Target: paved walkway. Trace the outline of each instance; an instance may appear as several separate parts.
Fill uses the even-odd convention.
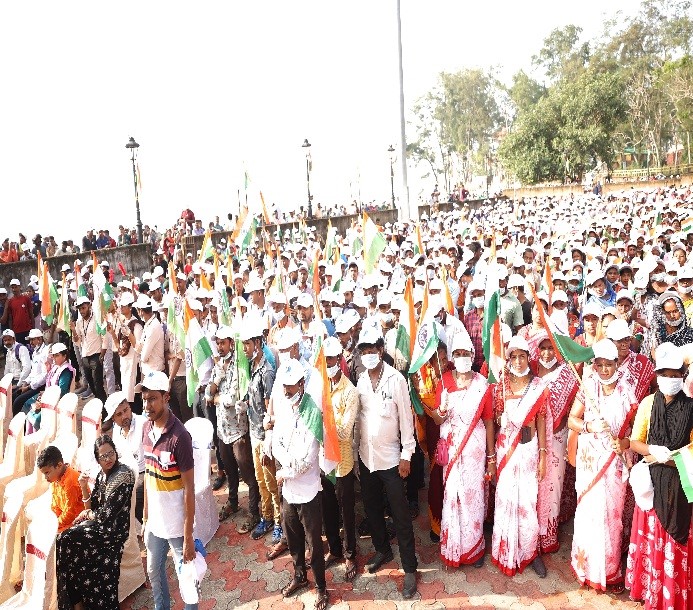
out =
[[[503,575],[488,561],[490,544],[487,536],[487,563],[481,568],[444,569],[439,559],[438,546],[430,543],[424,489],[421,495],[422,514],[415,521],[416,548],[419,561],[418,595],[406,602],[401,596],[403,580],[395,539],[393,543],[395,559],[374,575],[363,572],[364,559],[369,558],[373,551],[369,538],[359,539],[359,573],[351,584],[344,581],[344,565],[340,564],[327,571],[327,580],[331,606],[335,610],[377,610],[388,609],[436,610],[465,608],[544,609],[577,609],[640,608],[640,604],[629,601],[626,593],[621,595],[601,594],[579,587],[571,572],[569,561],[571,538],[571,525],[566,523],[561,532],[561,548],[558,553],[544,557],[548,572],[547,579],[539,579],[529,567],[524,574],[509,578]],[[305,589],[299,596],[283,600],[280,591],[289,581],[292,574],[291,560],[288,553],[272,562],[264,558],[270,539],[254,541],[247,535],[236,534],[236,523],[243,517],[240,511],[221,525],[215,537],[209,544],[208,564],[211,572],[203,584],[200,609],[235,610],[312,610],[314,602],[314,591]],[[151,590],[142,587],[122,604],[125,610],[153,609]],[[176,610],[184,608],[175,584],[172,588]],[[219,501],[225,499],[226,493],[217,496]]]

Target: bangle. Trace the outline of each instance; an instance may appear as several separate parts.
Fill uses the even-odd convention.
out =
[[[486,455],[487,459],[494,458],[496,457],[496,453],[491,453],[493,454],[488,454]]]
[[[496,464],[496,460],[495,458],[493,459],[489,459],[487,460],[487,464]]]
[[[583,433],[589,433],[588,427],[588,423],[587,421],[583,421],[583,424],[582,429]]]
[[[547,452],[547,449],[543,447],[538,448],[539,452]]]
[[[84,503],[86,503],[90,501],[91,499],[90,497],[84,498],[83,496],[82,501]]]

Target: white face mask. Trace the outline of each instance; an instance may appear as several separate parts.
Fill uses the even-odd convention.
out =
[[[299,404],[302,397],[302,393],[300,392],[296,392],[293,396],[288,399],[289,403],[293,407]]]
[[[278,322],[284,319],[286,314],[285,314],[284,310],[280,310],[279,312],[275,312],[274,316],[275,316],[276,321]]]
[[[290,352],[286,351],[279,351],[278,354],[279,362],[282,363],[287,362],[291,357]]]
[[[331,315],[332,319],[336,319],[338,317],[342,314],[342,308],[340,307],[334,307],[334,305],[331,309]]]
[[[542,360],[544,359],[539,358],[539,362],[543,367],[547,369],[551,369],[557,363],[557,359],[555,356],[552,360],[548,361]]]
[[[512,374],[517,377],[523,377],[529,374],[530,370],[528,366],[522,371],[518,371],[515,367],[511,366],[510,365],[509,369]]]
[[[371,295],[366,295],[366,300],[369,305],[373,303],[373,296]]]
[[[380,315],[381,323],[385,325],[391,324],[392,323],[394,319],[394,315],[390,312],[386,313],[381,313]]]
[[[619,373],[618,368],[611,377],[607,379],[604,379],[598,375],[597,376],[598,379],[601,385],[609,385],[614,383],[618,380]]]
[[[363,354],[361,357],[361,361],[366,369],[371,370],[375,369],[378,365],[380,361],[380,357],[379,354]]]
[[[664,395],[671,396],[676,396],[683,388],[683,378],[672,378],[660,376],[657,376],[657,384],[659,389]]]
[[[340,368],[339,364],[336,364],[335,366],[327,368],[327,374],[329,378],[333,378],[337,375],[340,370]]]
[[[474,308],[480,309],[484,307],[485,299],[486,298],[482,296],[480,297],[476,297],[472,298],[472,304]]]
[[[677,291],[683,294],[688,294],[693,290],[693,286],[686,286],[686,287],[678,285]]]
[[[457,372],[462,373],[467,373],[471,371],[472,361],[471,357],[455,357],[454,360],[454,365]]]

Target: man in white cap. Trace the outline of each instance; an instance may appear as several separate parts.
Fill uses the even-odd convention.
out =
[[[301,336],[301,343],[300,347],[302,357],[308,359],[313,353],[314,342],[319,338],[324,338],[327,333],[325,326],[320,322],[314,319],[314,307],[312,295],[304,292],[298,296],[297,303],[297,310],[298,326]]]
[[[142,295],[141,294],[133,305],[144,324],[140,341],[136,344],[135,349],[139,355],[142,375],[146,377],[150,372],[157,371],[164,371],[165,367],[165,358],[164,356],[165,340],[163,328],[158,318],[153,311],[153,305],[150,298]]]
[[[106,392],[104,384],[104,358],[109,345],[108,337],[99,335],[90,300],[85,296],[80,296],[75,303],[79,314],[76,321],[71,322],[72,335],[75,345],[79,347],[82,361],[82,368],[90,393],[82,396],[86,399],[91,393],[105,403],[106,397]]]
[[[359,453],[360,478],[363,501],[376,553],[366,565],[369,572],[375,574],[383,564],[393,560],[393,556],[384,519],[385,498],[387,498],[397,534],[402,565],[405,575],[403,597],[410,599],[416,591],[416,574],[417,564],[412,519],[409,512],[404,487],[404,479],[409,475],[411,458],[415,448],[414,430],[410,396],[406,380],[398,371],[383,361],[384,340],[378,326],[366,325],[361,332],[358,343],[365,370],[358,379],[357,387],[361,409],[358,423],[360,436]]]
[[[275,293],[269,295],[268,302],[272,310],[272,316],[273,324],[269,331],[267,342],[271,346],[275,346],[277,337],[281,330],[286,327],[293,328],[296,324],[293,318],[288,312],[287,299],[287,295],[283,293]]]
[[[341,371],[342,345],[336,337],[329,337],[323,344],[331,395],[332,405],[339,443],[341,459],[335,470],[336,479],[334,483],[323,474],[321,478],[323,491],[322,496],[322,509],[324,526],[329,552],[325,559],[327,568],[344,557],[346,563],[346,581],[352,580],[357,573],[354,479],[355,479],[353,447],[355,421],[359,408],[359,399],[357,389]],[[344,541],[340,540],[339,525],[340,515],[344,532]]]
[[[517,298],[512,294],[508,292],[508,278],[507,269],[503,266],[498,266],[498,281],[501,297],[501,321],[506,324],[516,333],[524,323],[524,318],[521,305]]]
[[[145,474],[144,539],[147,552],[147,571],[152,590],[155,608],[170,608],[170,597],[166,572],[167,554],[172,551],[174,564],[193,561],[196,553],[193,530],[195,514],[194,465],[192,441],[190,434],[169,408],[168,377],[162,371],[150,371],[135,389],[142,394],[145,413],[148,419],[143,429],[143,449],[145,456]],[[184,604],[185,610],[197,610],[198,604]]]
[[[496,443],[497,479],[494,525],[492,539],[492,560],[506,574],[510,576],[523,569],[530,563],[540,578],[546,578],[546,569],[538,551],[540,527],[537,508],[538,492],[538,482],[544,478],[546,471],[547,449],[544,394],[545,384],[542,380],[533,376],[529,367],[530,348],[526,339],[513,335],[506,350],[508,373],[502,383],[494,388],[494,415],[500,428]]]
[[[21,343],[26,344],[28,340],[29,331],[34,328],[33,304],[31,297],[21,292],[21,285],[18,279],[14,278],[10,280],[10,288],[12,295],[7,300],[0,320],[0,324],[4,328],[11,328],[15,333],[17,341]]]
[[[139,361],[139,355],[135,349],[142,336],[143,326],[139,319],[133,316],[134,295],[130,292],[123,292],[118,301],[120,315],[116,316],[115,323],[110,329],[112,340],[118,347],[120,370],[121,389],[125,393],[130,404],[135,406],[136,412],[141,412],[141,396],[135,393],[134,388],[137,382],[137,372]]]
[[[349,377],[352,383],[356,384],[360,375],[365,369],[361,363],[361,359],[356,340],[358,328],[361,322],[358,313],[353,309],[347,309],[337,318],[335,326],[336,335],[343,347],[343,354],[349,373]]]
[[[322,434],[322,417],[308,417],[311,409],[319,412],[319,408],[308,396],[304,396],[306,388],[306,372],[302,363],[293,358],[281,364],[277,376],[284,390],[275,407],[275,422],[272,439],[272,454],[282,466],[276,473],[278,482],[282,487],[282,517],[294,569],[294,576],[288,585],[282,589],[283,596],[287,597],[308,586],[306,574],[306,543],[311,553],[310,562],[316,585],[316,610],[325,610],[328,602],[325,575],[325,559],[322,552],[322,519],[320,495],[321,490],[318,434]],[[318,429],[314,429],[309,422],[317,422]]]
[[[12,374],[13,378],[12,385],[12,390],[15,394],[18,386],[23,386],[31,371],[31,357],[28,348],[24,345],[16,341],[15,334],[11,329],[7,329],[2,332],[2,341],[6,351],[6,355],[4,375]]]
[[[163,350],[168,359],[168,366],[166,370],[168,371],[170,400],[169,405],[177,418],[181,420],[184,424],[193,417],[193,411],[192,406],[188,404],[188,400],[185,349],[174,332],[164,332],[165,340],[168,344],[168,349]]]
[[[144,496],[145,458],[143,446],[144,432],[144,427],[147,420],[146,416],[133,413],[127,395],[124,391],[118,391],[108,397],[104,406],[105,413],[104,422],[112,421],[113,425],[111,436],[118,445],[127,445],[138,465],[139,474],[135,491],[136,498],[135,513],[137,520],[141,523],[143,519]]]
[[[25,403],[44,389],[46,381],[47,371],[46,363],[49,353],[49,347],[45,344],[43,333],[37,329],[32,329],[29,333],[29,341],[33,349],[31,360],[31,369],[29,375],[26,379],[23,384],[17,387],[17,395],[13,398],[12,410],[14,416],[22,410]]]

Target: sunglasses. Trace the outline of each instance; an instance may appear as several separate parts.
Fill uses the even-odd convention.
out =
[[[112,450],[108,452],[100,455],[99,454],[98,461],[103,462],[109,461],[111,459],[116,455],[116,451]]]

